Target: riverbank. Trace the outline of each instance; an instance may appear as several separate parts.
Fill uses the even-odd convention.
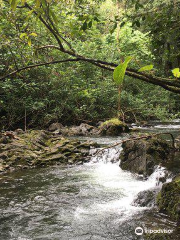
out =
[[[6,132],[1,136],[0,141],[0,171],[1,173],[5,172],[36,167],[43,167],[53,165],[81,164],[90,160],[89,153],[90,148],[99,146],[96,143],[88,141],[82,143],[81,141],[74,139],[69,139],[64,137],[60,135],[54,134],[47,131],[41,130],[32,130],[25,132],[19,130],[14,132]]]

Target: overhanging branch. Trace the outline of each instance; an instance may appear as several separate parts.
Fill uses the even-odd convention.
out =
[[[54,64],[64,63],[71,62],[76,62],[80,60],[81,59],[75,58],[77,59],[72,59],[58,60],[49,62],[41,63],[36,64],[23,67],[16,70],[0,78],[0,80],[4,80],[9,77],[11,77],[22,71],[23,71],[34,68],[38,67],[43,66]]]
[[[74,58],[70,59],[54,61],[46,63],[41,63],[23,67],[12,72],[0,78],[0,80],[4,80],[5,78],[13,76],[21,71],[41,66],[53,64],[67,62],[72,62],[81,61],[88,62],[94,65],[99,67],[110,71],[114,71],[114,68],[118,65],[115,63],[108,63],[110,62],[94,59],[88,58],[84,56],[77,54],[68,41],[59,32],[57,28],[51,19],[47,16],[46,20],[33,9],[29,4],[25,3],[25,7],[30,10],[33,10],[33,13],[38,17],[41,22],[55,38],[58,44],[58,46],[53,45],[49,45],[43,46],[38,49],[39,50],[47,48],[54,48]],[[169,79],[157,77],[153,75],[140,72],[136,70],[129,68],[128,68],[126,72],[126,75],[143,81],[149,83],[160,86],[163,88],[172,92],[180,94],[180,81],[178,80]],[[63,45],[68,46],[67,50]]]

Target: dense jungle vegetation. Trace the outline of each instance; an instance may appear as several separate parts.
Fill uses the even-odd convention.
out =
[[[12,129],[23,126],[26,120],[28,127],[45,127],[56,121],[69,125],[82,122],[93,123],[116,116],[119,101],[119,117],[126,122],[135,122],[153,119],[167,120],[180,117],[180,75],[179,71],[180,63],[180,0],[106,0],[102,1],[82,0],[8,0],[0,0],[0,119],[1,129]],[[121,63],[131,55],[131,60],[128,66],[125,78],[118,93],[118,86],[113,80],[113,71],[116,66]],[[137,71],[146,65],[144,71]]]

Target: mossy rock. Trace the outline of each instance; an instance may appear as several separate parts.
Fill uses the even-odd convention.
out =
[[[125,123],[121,121],[117,118],[113,118],[113,119],[108,120],[102,123],[99,128],[99,134],[101,135],[105,135],[116,136],[124,132],[129,132],[129,127]]]
[[[157,197],[157,204],[159,208],[160,212],[164,213],[168,215],[174,220],[176,220],[179,224],[180,222],[180,176],[177,176],[172,182],[166,183],[163,186],[160,192]]]
[[[155,166],[161,164],[166,165],[170,158],[170,154],[172,149],[171,145],[167,142],[161,139],[158,139],[154,137],[148,139],[135,140],[133,139],[130,141],[124,142],[122,145],[123,150],[121,153],[120,158],[121,160],[120,165],[123,170],[128,170],[135,173],[147,175],[151,175],[153,173],[154,169]],[[139,135],[136,136],[139,137]]]
[[[89,159],[88,157],[90,148],[94,146],[94,142],[85,142],[81,143],[79,140],[73,139],[68,139],[63,137],[59,135],[55,135],[51,133],[45,131],[39,130],[34,130],[18,135],[19,138],[13,139],[11,143],[4,144],[0,144],[0,172],[4,172],[8,169],[9,170],[23,169],[29,167],[29,168],[37,166],[47,166],[55,164],[59,165],[62,164],[79,164],[88,161]]]

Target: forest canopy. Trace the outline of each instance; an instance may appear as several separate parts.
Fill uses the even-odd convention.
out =
[[[75,124],[82,121],[95,122],[114,116],[117,111],[118,96],[117,91],[117,81],[113,81],[113,73],[115,68],[125,63],[127,58],[131,58],[124,70],[125,76],[119,70],[123,80],[120,93],[120,117],[127,121],[137,121],[153,119],[179,118],[180,70],[180,17],[179,13],[180,7],[180,1],[158,0],[151,1],[145,0],[128,0],[116,1],[110,0],[102,1],[80,0],[74,1],[52,0],[1,0],[0,17],[1,42],[0,49],[0,66],[1,70],[0,85],[1,122],[4,128],[16,127],[23,122],[24,117],[26,113],[29,126],[47,125],[54,121],[60,121],[64,124]]]

